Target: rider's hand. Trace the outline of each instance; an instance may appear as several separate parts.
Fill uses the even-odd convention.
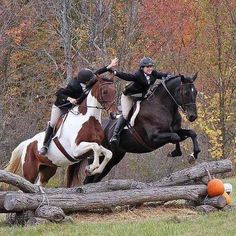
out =
[[[114,58],[111,62],[107,67],[107,69],[111,69],[115,67],[116,65],[117,67],[118,62],[118,58]]]
[[[116,119],[116,112],[110,112],[110,114],[109,115],[111,119]]]
[[[76,104],[77,103],[77,99],[76,99],[69,97],[66,99],[72,104]]]

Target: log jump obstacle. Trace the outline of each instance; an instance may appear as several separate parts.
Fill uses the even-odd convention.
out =
[[[7,213],[7,223],[24,225],[40,223],[45,221],[60,222],[71,220],[66,214],[85,211],[89,211],[101,209],[106,209],[110,210],[118,206],[136,206],[144,203],[153,202],[164,202],[181,199],[191,201],[194,205],[196,210],[204,212],[208,212],[231,208],[227,203],[226,198],[222,195],[209,198],[207,192],[207,183],[209,180],[209,173],[213,175],[225,173],[232,171],[232,162],[229,160],[220,160],[222,161],[205,162],[192,167],[175,172],[168,176],[157,181],[149,183],[145,183],[132,180],[112,180],[71,188],[43,188],[29,182],[23,178],[15,174],[0,170],[0,181],[17,187],[20,191],[0,191],[0,213]]]

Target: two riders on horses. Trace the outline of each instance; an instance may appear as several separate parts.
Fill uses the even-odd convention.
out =
[[[126,73],[117,71],[113,69],[118,63],[118,58],[113,59],[109,65],[98,70],[94,73],[88,69],[83,69],[79,71],[78,76],[70,81],[66,88],[62,88],[57,91],[56,95],[57,97],[55,102],[52,107],[51,117],[46,130],[43,145],[39,152],[42,156],[46,154],[51,140],[53,135],[53,130],[59,117],[64,113],[65,109],[71,109],[73,105],[81,103],[85,98],[89,92],[93,84],[92,82],[94,77],[103,73],[108,72],[112,73],[119,78],[128,81],[132,81],[125,88],[122,94],[121,99],[122,115],[119,117],[114,130],[113,135],[110,140],[110,145],[118,145],[119,141],[119,136],[127,121],[129,113],[135,101],[138,99],[142,100],[145,96],[149,89],[151,85],[153,85],[157,79],[161,79],[168,76],[170,74],[158,72],[154,69],[154,62],[150,57],[145,57],[140,60],[139,69],[133,74]]]

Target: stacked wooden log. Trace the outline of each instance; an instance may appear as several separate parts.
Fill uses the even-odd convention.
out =
[[[82,211],[90,211],[100,209],[112,209],[117,206],[122,206],[126,205],[133,206],[142,204],[148,202],[166,202],[172,200],[184,199],[193,202],[198,206],[197,210],[206,212],[223,208],[227,205],[224,197],[212,198],[207,198],[207,185],[206,187],[207,174],[206,169],[213,175],[220,174],[232,171],[232,163],[228,160],[217,161],[199,164],[193,167],[176,172],[158,181],[150,183],[144,183],[131,180],[112,180],[83,186],[74,188],[40,188],[36,185],[30,183],[20,176],[0,170],[0,181],[17,187],[22,191],[4,191],[0,192],[0,213],[7,213],[7,222],[11,224],[22,224],[20,225],[40,223],[45,221],[60,222],[67,220],[66,213],[70,213]]]

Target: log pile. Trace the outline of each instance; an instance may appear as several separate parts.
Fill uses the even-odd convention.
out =
[[[226,201],[223,196],[219,196],[212,198],[207,198],[207,189],[206,182],[207,174],[206,169],[213,175],[232,171],[232,163],[228,160],[224,160],[207,163],[202,163],[190,168],[176,172],[158,181],[150,183],[144,183],[131,180],[113,180],[72,188],[42,188],[30,183],[20,176],[0,170],[0,181],[17,187],[21,191],[0,191],[0,213],[7,213],[7,222],[10,224],[18,224],[22,225],[42,223],[49,221],[54,222],[61,222],[71,220],[65,214],[82,211],[89,211],[101,209],[106,209],[110,210],[117,206],[134,206],[149,202],[164,202],[181,199],[190,201],[197,205],[196,210],[204,212],[216,211],[218,209],[223,209],[226,205]]]

